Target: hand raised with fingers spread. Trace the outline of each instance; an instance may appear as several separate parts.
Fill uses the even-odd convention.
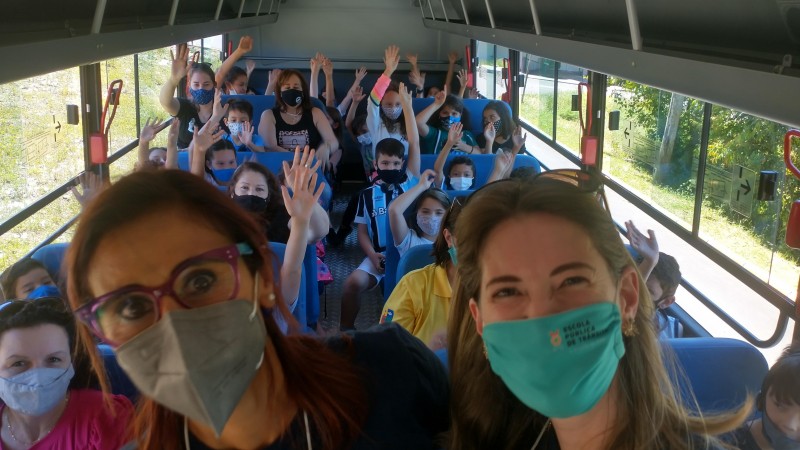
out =
[[[294,184],[295,175],[300,168],[306,168],[316,172],[322,163],[319,159],[315,162],[316,151],[313,149],[309,149],[308,144],[301,150],[298,145],[295,150],[293,160],[290,167],[285,160],[282,164],[287,186],[293,186]]]
[[[468,74],[467,70],[462,68],[457,72],[456,76],[459,82],[461,87],[466,87],[468,80]]]
[[[416,67],[418,63],[418,55],[409,53],[407,53],[406,56],[407,61],[409,62],[412,67],[413,68],[417,68]]]
[[[400,60],[399,53],[399,47],[395,45],[390,45],[385,51],[384,57],[384,61],[385,67],[384,75],[391,77],[391,76],[396,70]]]
[[[162,119],[158,118],[152,119],[148,118],[145,125],[141,130],[139,138],[140,142],[151,142],[155,138],[156,134],[164,128]]]
[[[194,129],[192,142],[193,146],[193,152],[200,153],[204,156],[207,149],[220,140],[225,133],[225,130],[219,129],[218,125],[209,121],[198,131],[197,127]]]
[[[318,73],[321,68],[322,61],[324,57],[319,51],[315,56],[311,58],[310,63],[310,68],[313,74],[314,73]]]
[[[248,53],[252,50],[253,46],[253,40],[249,35],[241,37],[236,51],[241,55]]]
[[[447,95],[447,86],[445,86],[443,90],[439,91],[435,96],[434,99],[434,103],[435,103],[437,107],[441,107],[445,102]]]
[[[644,258],[649,261],[658,261],[659,255],[659,246],[655,234],[653,230],[647,230],[648,234],[646,237],[635,225],[631,220],[625,222],[628,240],[633,248]]]
[[[523,136],[521,127],[517,126],[514,130],[512,136],[512,140],[514,147],[515,152],[519,152],[524,145],[527,137],[527,132]]]
[[[286,184],[281,186],[282,195],[287,212],[293,219],[294,225],[303,224],[308,224],[312,215],[314,208],[323,192],[325,183],[321,183],[317,187],[317,179],[318,175],[316,169],[319,162],[313,167],[302,165],[289,169],[287,163],[283,162],[283,167],[286,178]],[[310,153],[310,159],[313,159],[313,150],[308,152],[308,147],[306,146],[304,151]],[[293,171],[291,178],[292,184],[289,183],[290,177],[288,173],[289,170]],[[289,191],[290,187],[292,191],[290,195]]]
[[[448,131],[447,143],[448,143],[452,146],[456,146],[460,143],[463,136],[463,123],[457,122],[451,125]]]
[[[253,145],[253,137],[254,129],[249,121],[245,121],[242,126],[242,128],[239,134],[239,140],[247,146]]]
[[[228,103],[222,106],[221,100],[222,94],[222,90],[216,87],[214,98],[212,112],[212,118],[218,120],[225,116],[229,107]]]
[[[178,137],[180,133],[180,127],[181,121],[177,117],[173,118],[173,119],[168,132],[168,143],[174,143],[177,148],[177,143]]]
[[[406,87],[404,83],[400,82],[398,88],[398,92],[401,98],[401,103],[406,106],[411,106],[412,102],[413,95],[411,93]]]
[[[425,74],[421,73],[417,70],[412,70],[409,74],[409,80],[410,84],[414,85],[419,89],[423,89],[425,80]]]
[[[98,175],[93,172],[85,172],[80,175],[76,181],[77,183],[71,189],[72,194],[82,207],[86,207],[98,194],[108,187],[104,182],[101,176]],[[82,193],[78,191],[77,186],[81,186],[83,192]]]
[[[359,84],[365,77],[367,73],[367,68],[363,66],[356,70],[355,75],[355,80],[354,85]]]
[[[254,60],[249,59],[245,61],[246,71],[247,77],[249,78],[255,69],[256,68],[256,64]]]
[[[358,86],[354,86],[351,90],[352,97],[354,104],[358,104],[359,103],[366,97],[366,95],[363,91],[363,89],[360,85]]]
[[[269,72],[268,77],[268,83],[271,84],[276,83],[282,72],[282,69],[274,69]]]
[[[495,156],[495,170],[502,174],[507,173],[514,163],[515,159],[515,153],[502,150],[499,150]]]
[[[187,75],[192,63],[188,58],[189,56],[189,50],[186,43],[176,45],[175,52],[170,49],[171,63],[171,79],[174,84],[178,84],[179,81]]]

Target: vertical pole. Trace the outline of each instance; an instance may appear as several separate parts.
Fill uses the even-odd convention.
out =
[[[432,0],[427,0],[428,2],[429,7],[431,14],[431,20],[435,20],[436,19],[435,16],[432,6]]]
[[[107,0],[98,0],[96,6],[95,14],[92,23],[91,34],[99,34],[100,32],[106,6]]]
[[[84,154],[84,170],[88,172],[93,170],[97,173],[103,174],[102,167],[94,168],[91,162],[91,156],[90,139],[92,134],[100,132],[100,115],[102,111],[102,95],[100,87],[101,79],[100,63],[93,63],[95,64],[80,66],[79,69],[81,92],[81,122],[83,134]]]
[[[627,12],[632,45],[633,50],[639,51],[642,47],[642,40],[639,25],[637,12],[635,2],[635,0],[625,0]]]
[[[541,35],[542,33],[541,26],[537,10],[535,6],[534,0],[529,0],[529,4],[531,12],[534,25],[534,30],[537,35]]]
[[[179,0],[173,0],[170,13],[168,25],[172,26],[175,22]]]
[[[491,28],[495,28],[495,23],[492,11],[489,2],[489,0],[485,0],[485,4],[488,15],[490,22]]]
[[[554,61],[554,89],[553,91],[554,95],[553,106],[552,129],[552,138],[554,144],[557,139],[557,128],[558,106],[559,75],[560,67],[560,61]]]
[[[519,67],[520,52],[509,48],[509,77],[513,76],[514,83],[512,85],[513,89],[510,90],[509,95],[510,104],[512,111],[512,116],[515,122],[519,121],[520,100],[519,91],[519,78],[520,72]]]
[[[594,72],[589,72],[589,83],[591,87],[592,95],[592,111],[590,112],[593,116],[592,123],[592,127],[589,131],[592,136],[596,136],[598,140],[597,149],[597,169],[602,172],[605,124],[606,120],[605,118],[607,83],[607,76],[603,74]]]
[[[259,0],[257,7],[256,16],[257,18],[260,15],[260,11],[262,6],[263,0]]]
[[[241,0],[240,5],[239,11],[238,12],[237,19],[240,19],[242,15],[245,2],[245,0]]]
[[[139,67],[139,62],[138,53],[133,55],[134,59],[134,91],[135,101],[136,123],[137,136],[139,136],[141,132],[141,109],[140,100]]]
[[[464,0],[461,0],[462,11],[463,11],[465,21],[466,25],[470,25],[470,23],[465,5]]]
[[[217,21],[219,20],[219,17],[221,13],[221,10],[223,3],[224,0],[219,0],[218,3],[215,14],[214,20]]]
[[[441,4],[443,11],[443,12],[445,19],[446,22],[450,22],[449,21],[446,11],[445,7],[444,0],[441,0]]]
[[[704,182],[706,170],[712,111],[713,106],[709,103],[705,102],[703,112],[703,121],[701,135],[700,152],[698,158],[698,169],[696,181],[696,187],[694,209],[692,221],[692,237],[699,237],[699,232],[702,208],[702,202],[704,195]]]

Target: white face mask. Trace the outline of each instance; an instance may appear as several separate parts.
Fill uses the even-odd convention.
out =
[[[417,214],[417,224],[423,233],[430,236],[437,236],[439,232],[441,224],[442,218],[441,216]]]
[[[357,137],[357,141],[362,145],[371,145],[372,143],[371,135],[369,133],[365,133]]]
[[[469,190],[472,185],[474,178],[468,177],[451,177],[450,180],[450,185],[453,190]]]

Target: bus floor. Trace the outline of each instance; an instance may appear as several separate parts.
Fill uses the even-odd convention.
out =
[[[321,332],[325,334],[339,332],[341,300],[345,281],[350,274],[355,270],[365,257],[363,252],[358,244],[356,226],[347,237],[343,244],[337,248],[327,245],[324,260],[333,275],[333,282],[324,287],[320,295],[320,312],[319,323],[322,328]],[[381,286],[361,294],[361,307],[355,323],[357,329],[362,330],[377,324],[384,304]],[[352,194],[363,186],[343,182],[333,198],[330,216],[332,226],[337,229]]]

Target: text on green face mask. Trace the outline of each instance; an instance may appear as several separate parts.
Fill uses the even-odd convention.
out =
[[[610,331],[610,327],[598,331],[596,326],[589,319],[585,319],[566,325],[560,330],[550,332],[551,344],[555,347],[560,347],[563,341],[568,348],[589,341],[602,337]]]

